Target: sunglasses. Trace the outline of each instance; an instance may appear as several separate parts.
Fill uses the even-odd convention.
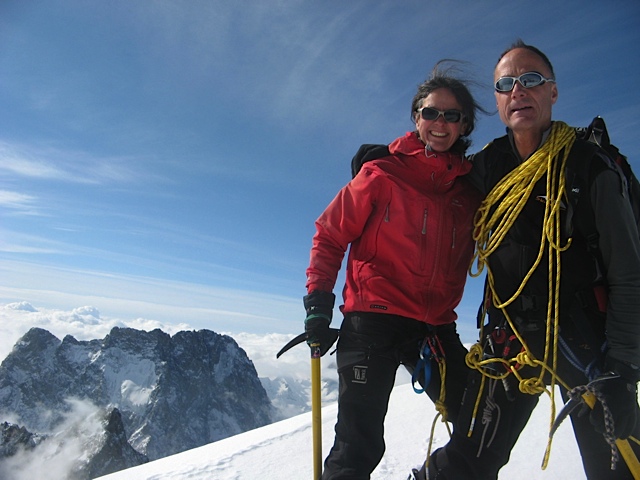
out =
[[[423,107],[416,110],[422,117],[425,120],[435,121],[441,115],[447,123],[459,123],[464,116],[461,111],[452,109],[448,110],[442,111],[429,107]]]
[[[547,82],[551,82],[555,83],[555,80],[551,78],[546,78],[538,72],[528,72],[516,77],[500,77],[495,84],[495,90],[498,92],[510,92],[514,87],[517,80],[524,88],[532,88]]]

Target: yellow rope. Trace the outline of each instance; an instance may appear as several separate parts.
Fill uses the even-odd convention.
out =
[[[438,400],[435,402],[435,406],[438,413],[436,415],[432,423],[427,452],[425,463],[425,469],[428,468],[432,447],[436,424],[438,419],[441,418],[441,421],[445,424],[450,438],[452,434],[448,421],[448,414],[445,403],[446,395],[445,383],[446,375],[446,359],[442,358],[438,362],[441,384],[439,396]]]
[[[527,160],[504,177],[487,196],[476,213],[474,238],[477,246],[470,272],[471,276],[479,276],[485,268],[492,302],[495,307],[501,309],[511,329],[524,348],[514,359],[494,358],[483,360],[482,345],[472,347],[467,357],[467,365],[478,370],[486,377],[500,379],[512,374],[518,379],[519,390],[524,393],[535,395],[545,392],[551,397],[551,426],[556,416],[554,393],[556,382],[568,387],[557,375],[558,336],[561,266],[560,253],[570,247],[571,239],[561,246],[561,223],[560,212],[565,193],[565,170],[567,158],[576,137],[574,129],[561,122],[554,122],[548,141]],[[546,175],[546,203],[538,255],[522,282],[510,298],[504,302],[498,297],[488,259],[504,239],[528,200],[536,183]],[[548,279],[549,283],[545,348],[543,360],[537,359],[529,349],[525,341],[507,313],[506,308],[521,294],[529,280],[547,253],[548,259]],[[532,378],[523,378],[515,365],[519,365],[540,368],[540,375]],[[506,373],[498,375],[491,374],[482,367],[495,362],[504,363]],[[546,468],[551,444],[548,443],[542,469]],[[551,377],[549,388],[544,385],[544,373],[549,373]],[[477,271],[473,272],[473,262],[477,262]],[[477,403],[482,392],[481,386]],[[476,404],[474,419],[477,412]]]

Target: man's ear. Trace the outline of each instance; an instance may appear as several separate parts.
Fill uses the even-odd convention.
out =
[[[558,91],[556,83],[552,84],[552,89],[551,94],[552,104],[555,104],[558,98]]]

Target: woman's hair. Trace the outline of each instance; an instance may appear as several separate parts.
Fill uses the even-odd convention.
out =
[[[471,144],[471,140],[467,137],[474,131],[478,111],[487,114],[491,114],[481,106],[474,98],[470,91],[468,84],[475,83],[468,80],[464,80],[459,77],[459,70],[458,65],[462,63],[456,60],[444,59],[438,62],[434,67],[428,79],[418,86],[418,89],[412,101],[411,110],[411,116],[413,123],[416,120],[417,110],[421,107],[424,100],[429,94],[438,89],[445,88],[449,90],[454,96],[461,107],[464,117],[462,121],[466,124],[465,130],[452,146],[451,151],[455,153],[464,154]]]

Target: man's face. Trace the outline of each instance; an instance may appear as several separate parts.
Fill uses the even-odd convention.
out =
[[[500,117],[504,124],[516,133],[524,133],[531,131],[538,134],[550,127],[552,111],[552,105],[556,102],[558,94],[556,84],[551,82],[547,82],[531,88],[524,88],[517,80],[511,92],[495,92],[497,106]],[[546,78],[552,77],[551,72],[542,59],[532,51],[522,48],[516,48],[505,55],[496,66],[494,74],[494,82],[503,77],[517,77],[524,73],[531,72],[538,72]]]

